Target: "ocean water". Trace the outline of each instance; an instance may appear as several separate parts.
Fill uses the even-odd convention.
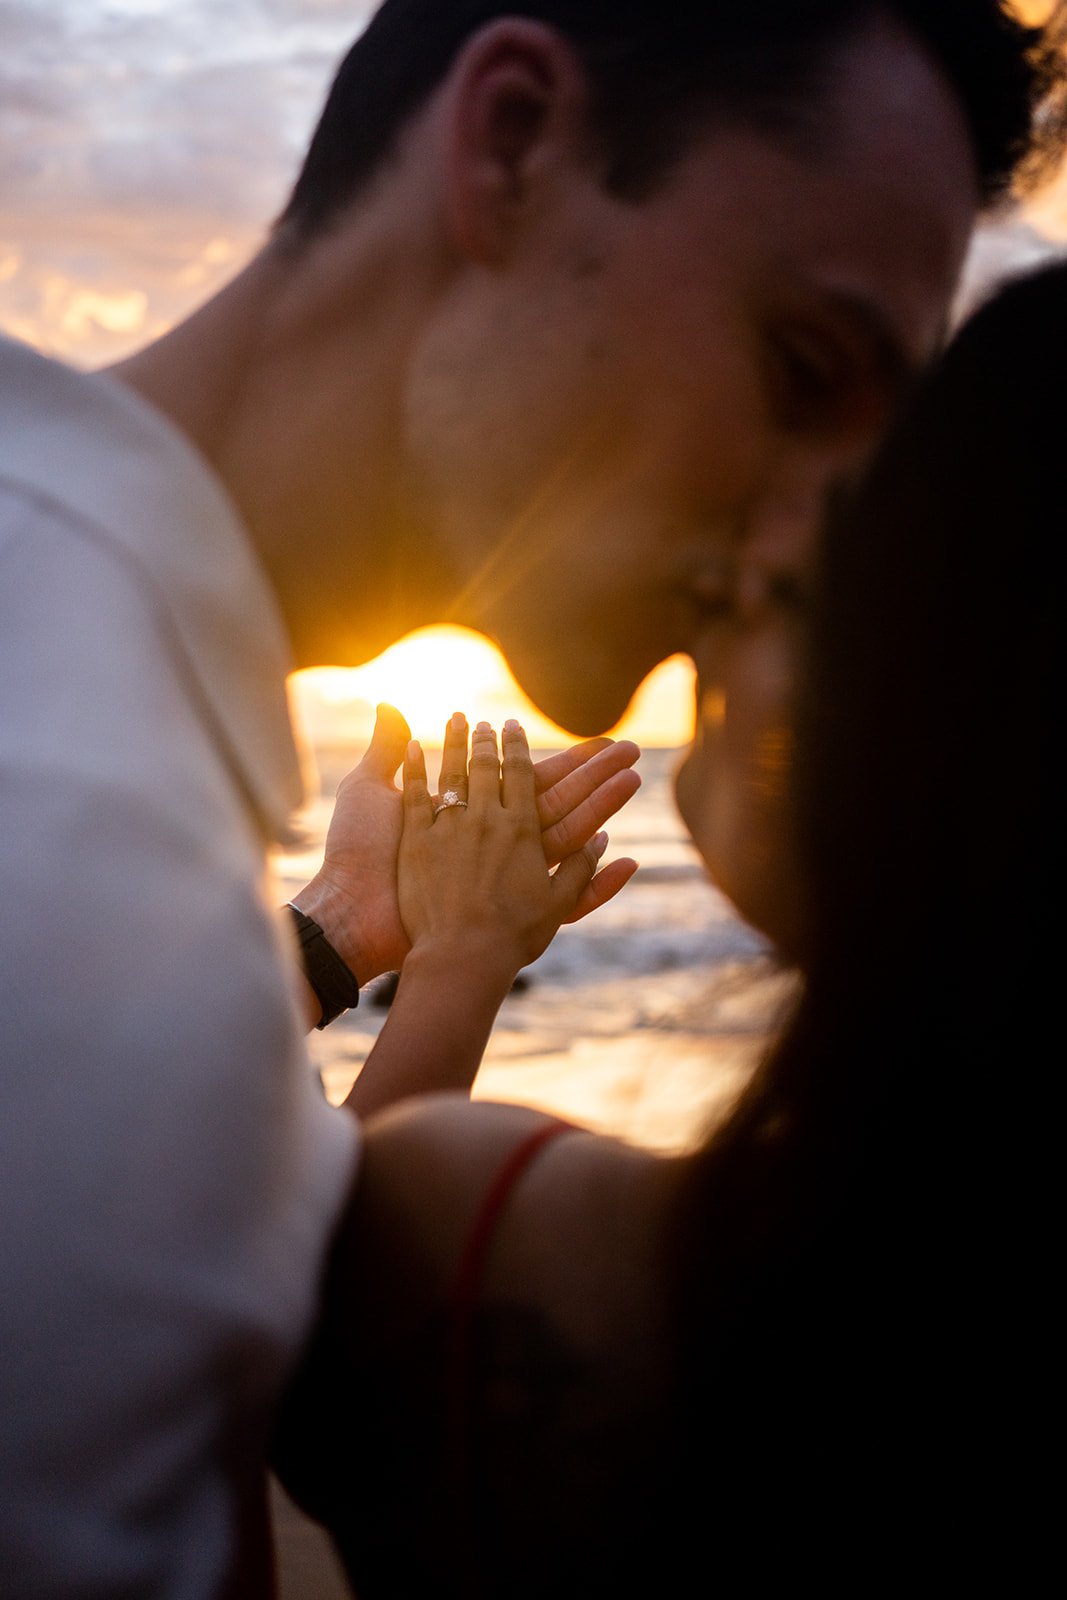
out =
[[[767,944],[712,886],[673,806],[671,777],[680,752],[651,749],[641,756],[642,789],[609,824],[609,854],[634,856],[640,871],[613,902],[579,924],[563,928],[546,953],[524,972],[502,1009],[474,1088],[475,1097],[537,1105],[591,1127],[663,1150],[688,1148],[727,1109],[751,1071],[792,992],[793,977],[779,969]],[[346,1095],[387,1014],[387,984],[368,985],[358,1008],[310,1039],[313,1056],[329,1098],[336,1103]],[[316,750],[322,795],[299,817],[297,841],[276,862],[286,894],[294,892],[318,866],[336,783],[361,751],[335,746]]]

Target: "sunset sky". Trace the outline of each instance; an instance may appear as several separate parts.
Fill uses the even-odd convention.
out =
[[[118,358],[161,332],[225,282],[253,252],[281,205],[337,60],[374,7],[366,0],[0,0],[0,328],[78,365],[95,366]],[[480,641],[456,634],[414,641],[411,654],[390,656],[397,691],[378,664],[373,672],[299,683],[298,694],[315,728],[359,733],[374,698],[396,698],[428,737],[437,688],[474,716],[525,715],[535,736],[549,737]],[[683,742],[691,720],[690,668],[677,660],[661,670],[634,707],[626,729],[647,743]],[[1041,238],[1017,227],[984,243],[987,260],[1026,258],[1042,250]],[[1033,216],[1043,232],[1067,240],[1067,188],[1062,184]],[[433,661],[434,696],[419,685],[419,669]]]

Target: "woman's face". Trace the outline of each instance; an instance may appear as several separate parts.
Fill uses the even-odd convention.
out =
[[[805,552],[780,541],[777,559],[747,567],[723,585],[730,597],[720,616],[709,619],[693,653],[698,675],[696,737],[675,779],[678,807],[714,881],[746,920],[766,934],[785,955],[795,957],[803,945],[803,894],[795,848],[790,787],[793,750],[793,706],[803,626],[801,595]]]

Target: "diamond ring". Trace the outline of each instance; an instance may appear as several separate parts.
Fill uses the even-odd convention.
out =
[[[458,807],[466,808],[468,804],[455,790],[448,789],[442,795],[439,803],[434,809],[434,818],[444,810]]]

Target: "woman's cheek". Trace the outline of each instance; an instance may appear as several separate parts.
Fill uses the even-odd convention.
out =
[[[747,920],[777,942],[792,946],[795,941],[799,893],[791,842],[790,776],[792,763],[792,645],[785,627],[765,626],[740,635],[722,671],[721,686],[699,686],[696,739],[676,776],[676,799],[682,816],[714,881]]]

